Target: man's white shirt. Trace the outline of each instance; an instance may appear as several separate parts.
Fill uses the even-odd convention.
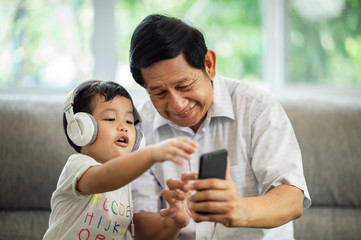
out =
[[[238,192],[241,197],[259,196],[281,184],[289,184],[297,187],[304,192],[303,208],[306,209],[311,205],[311,201],[303,173],[302,159],[298,143],[289,119],[278,101],[270,95],[246,82],[230,79],[217,75],[213,80],[213,98],[210,108],[204,121],[196,133],[187,127],[180,127],[160,116],[149,100],[139,108],[142,120],[142,126],[147,144],[154,144],[166,139],[181,136],[190,138],[200,144],[197,152],[193,154],[191,160],[182,166],[177,165],[171,162],[157,163],[148,171],[132,183],[132,187],[135,213],[142,211],[159,212],[160,209],[168,207],[165,202],[160,196],[162,188],[167,188],[165,183],[168,178],[180,179],[182,172],[189,171],[198,172],[200,154],[226,148],[231,161],[230,165],[231,176],[238,188]],[[218,222],[213,239],[293,239],[293,226],[291,222],[282,226],[272,229],[242,228],[227,228]],[[195,223],[192,219],[188,226],[183,229],[177,239],[211,239],[214,223],[208,222]]]

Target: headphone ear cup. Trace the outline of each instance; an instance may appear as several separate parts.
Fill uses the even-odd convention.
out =
[[[144,137],[143,131],[139,128],[141,127],[135,126],[136,135],[135,142],[133,147],[132,152],[145,147],[146,143],[146,141]]]
[[[74,144],[81,147],[81,146],[85,146],[90,144],[94,142],[97,136],[97,125],[96,121],[92,115],[88,113],[82,112],[78,112],[78,113],[74,115],[74,120],[75,118],[76,123],[74,121],[68,124],[67,130],[69,138],[71,139]],[[73,129],[72,124],[77,124],[78,125],[80,129],[80,133],[76,132],[73,132]]]

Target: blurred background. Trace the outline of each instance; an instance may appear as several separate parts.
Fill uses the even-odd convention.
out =
[[[295,240],[319,240],[360,239],[361,233],[361,67],[361,0],[31,0],[0,0],[0,193],[0,239],[41,239],[48,226],[50,210],[50,198],[66,160],[74,151],[68,144],[62,127],[63,103],[68,92],[80,82],[90,79],[114,80],[129,89],[136,107],[148,98],[144,90],[134,82],[130,73],[128,56],[131,34],[143,18],[152,13],[166,13],[181,18],[197,27],[204,33],[208,47],[217,53],[216,71],[221,75],[246,81],[259,86],[278,98],[285,110],[293,126],[302,152],[304,173],[312,200],[312,207],[304,213],[303,217],[295,221]]]
[[[147,15],[153,13],[165,13],[185,19],[204,33],[208,47],[217,53],[217,72],[225,76],[245,80],[258,84],[276,94],[291,93],[295,91],[302,94],[312,92],[318,94],[328,94],[357,97],[361,97],[361,0],[188,0],[167,1],[159,0],[11,0],[0,0],[0,93],[18,92],[58,92],[65,93],[80,82],[89,79],[116,80],[132,92],[141,91],[139,86],[133,81],[129,69],[128,53],[131,35],[137,24]]]

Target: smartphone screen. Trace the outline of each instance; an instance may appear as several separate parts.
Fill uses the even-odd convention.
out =
[[[227,163],[227,156],[228,154],[226,149],[223,149],[219,150],[201,155],[200,159],[199,172],[199,179],[214,178],[226,179],[225,178],[226,169]]]

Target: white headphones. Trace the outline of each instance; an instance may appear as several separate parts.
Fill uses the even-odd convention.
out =
[[[96,140],[98,130],[96,121],[92,115],[88,113],[84,112],[79,112],[74,115],[73,106],[74,98],[78,87],[76,87],[67,95],[66,100],[64,104],[64,111],[67,123],[67,133],[71,141],[76,145],[80,147],[92,144]],[[136,139],[132,151],[145,147],[145,140],[144,135],[140,127],[141,118],[138,112],[133,105],[134,113],[134,118],[136,134]]]

